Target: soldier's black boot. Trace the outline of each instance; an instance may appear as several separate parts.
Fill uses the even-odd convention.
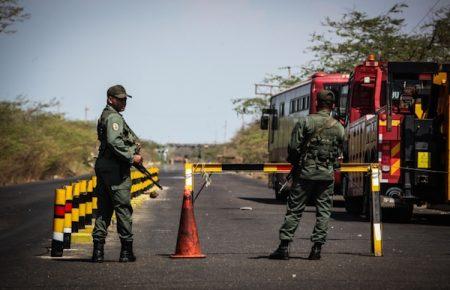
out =
[[[119,262],[132,262],[136,261],[136,257],[134,256],[133,249],[133,241],[129,241],[121,240],[121,250],[120,255]]]
[[[289,258],[289,241],[285,240],[281,240],[279,247],[272,253],[269,255],[269,259],[288,260]]]
[[[318,243],[315,243],[311,249],[311,251],[308,258],[310,260],[320,260],[321,258],[321,248],[322,244]]]
[[[94,241],[93,252],[91,261],[93,262],[102,263],[104,260],[104,242],[98,241]]]

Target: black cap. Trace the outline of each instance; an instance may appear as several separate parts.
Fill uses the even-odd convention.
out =
[[[329,90],[323,90],[318,93],[317,98],[319,103],[324,103],[330,105],[334,103],[335,101],[335,97],[333,92]]]
[[[107,91],[107,96],[110,96],[122,99],[125,98],[132,98],[132,96],[128,95],[126,92],[125,88],[121,85],[117,85],[110,87]]]

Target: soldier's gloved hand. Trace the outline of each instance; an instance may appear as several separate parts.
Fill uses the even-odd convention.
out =
[[[143,159],[141,155],[137,154],[133,156],[133,164],[137,165],[141,165],[143,163]]]

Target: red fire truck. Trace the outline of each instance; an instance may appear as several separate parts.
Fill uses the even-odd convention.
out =
[[[349,74],[340,74],[336,73],[330,74],[319,72],[314,74],[308,79],[271,97],[270,102],[270,108],[263,110],[263,114],[261,118],[261,129],[268,130],[269,135],[268,142],[269,162],[279,163],[280,162],[286,162],[287,154],[287,148],[293,127],[300,117],[316,112],[316,101],[317,93],[324,89],[333,90],[338,100],[341,93],[345,94],[341,87],[346,85],[349,78]],[[275,197],[278,199],[283,199],[288,191],[288,187],[283,188],[287,190],[280,190],[286,181],[286,174],[269,174],[269,187],[275,189]]]
[[[448,85],[445,73],[439,74],[438,64],[423,62],[382,62],[371,56],[362,64],[357,66],[351,75],[348,86],[348,94],[341,96],[339,114],[346,126],[347,141],[344,147],[344,162],[356,163],[375,162],[381,164],[381,204],[387,214],[394,214],[396,218],[406,221],[411,218],[414,204],[421,205],[449,204],[448,186],[446,186],[448,177]],[[368,200],[370,189],[370,181],[364,173],[342,174],[341,191],[345,200],[346,209],[349,213],[360,214],[368,211]]]

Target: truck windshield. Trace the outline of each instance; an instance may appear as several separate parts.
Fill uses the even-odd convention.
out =
[[[333,92],[336,100],[339,100],[341,95],[342,90],[341,88],[347,84],[341,83],[343,84],[324,84],[324,88],[325,90],[329,90]]]
[[[392,82],[391,80],[392,88],[391,96],[392,100],[393,111],[397,113],[414,113],[416,103],[417,104],[421,104],[422,110],[426,112],[430,104],[431,89],[432,83],[432,76],[430,75],[404,74],[394,75]]]
[[[374,107],[374,102],[375,84],[368,84],[360,82],[355,82],[353,88],[351,102],[351,107],[359,111],[361,116],[373,113],[375,108]]]

